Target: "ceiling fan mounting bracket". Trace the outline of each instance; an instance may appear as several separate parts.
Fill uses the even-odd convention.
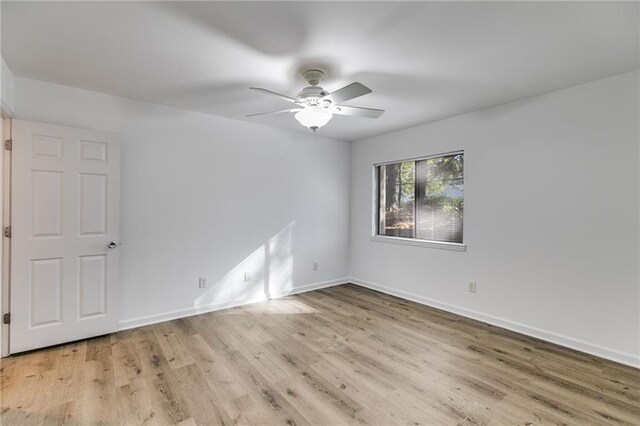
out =
[[[303,78],[308,81],[308,82],[311,86],[315,86],[318,85],[321,80],[324,79],[325,75],[323,71],[316,69],[311,69],[304,71],[302,74]]]

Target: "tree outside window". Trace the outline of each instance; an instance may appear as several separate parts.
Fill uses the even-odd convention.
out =
[[[383,165],[377,167],[378,185],[378,235],[391,236],[443,242],[463,243],[464,177],[464,163],[463,152],[442,156]]]

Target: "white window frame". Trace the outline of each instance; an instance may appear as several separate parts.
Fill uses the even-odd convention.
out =
[[[379,180],[377,175],[379,166],[394,164],[410,161],[415,162],[435,158],[459,154],[464,155],[464,150],[457,150],[433,155],[376,163],[372,167],[372,195],[371,224],[372,222],[370,237],[370,241],[405,245],[440,249],[464,252],[467,247],[463,230],[463,243],[454,243],[420,239],[380,235],[378,234],[379,220],[379,213],[378,209],[379,199],[379,187],[378,189]]]

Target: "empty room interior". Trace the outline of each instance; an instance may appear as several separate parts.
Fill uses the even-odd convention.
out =
[[[0,135],[1,238],[0,425],[640,425],[640,2],[634,1],[354,1],[0,1]]]

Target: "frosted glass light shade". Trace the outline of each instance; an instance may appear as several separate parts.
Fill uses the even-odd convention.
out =
[[[295,117],[298,122],[304,126],[309,128],[315,131],[319,128],[325,125],[330,121],[332,117],[331,113],[320,109],[310,108],[305,108],[295,114]]]

